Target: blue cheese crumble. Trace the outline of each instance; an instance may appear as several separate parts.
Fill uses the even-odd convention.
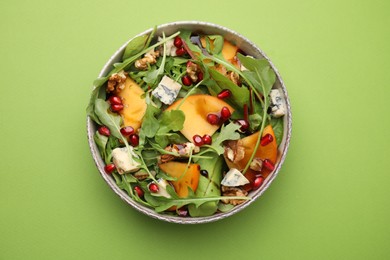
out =
[[[153,96],[157,98],[163,103],[167,105],[168,105],[172,104],[175,100],[182,86],[181,84],[166,76],[164,76],[161,81],[158,85],[152,92]]]
[[[235,168],[231,168],[226,174],[224,178],[221,182],[222,185],[224,186],[231,187],[235,187],[244,185],[249,183],[249,181],[240,171]]]

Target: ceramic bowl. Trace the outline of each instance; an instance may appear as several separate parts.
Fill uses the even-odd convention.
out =
[[[102,177],[112,190],[123,200],[128,204],[137,210],[151,217],[168,222],[184,224],[190,224],[205,223],[219,220],[231,216],[244,209],[257,200],[268,188],[278,174],[286,156],[291,136],[291,131],[292,121],[290,104],[286,88],[277,69],[261,49],[248,39],[236,32],[222,26],[206,22],[192,21],[181,21],[179,22],[174,22],[158,26],[156,35],[161,35],[163,31],[166,35],[170,35],[182,29],[190,30],[194,32],[199,32],[205,34],[216,34],[223,35],[225,39],[234,43],[245,53],[256,58],[264,58],[268,60],[277,77],[274,87],[282,90],[286,103],[288,112],[284,117],[284,135],[281,143],[279,146],[278,157],[275,169],[272,174],[269,175],[260,189],[248,193],[251,199],[244,203],[235,207],[233,210],[225,213],[216,213],[215,215],[204,217],[185,217],[175,216],[157,213],[152,209],[146,207],[132,200],[125,191],[121,190],[116,184],[113,178],[105,173],[104,168],[104,164],[94,140],[93,136],[97,128],[96,124],[87,116],[87,130],[89,145],[93,158]],[[119,48],[106,63],[98,76],[105,76],[111,70],[114,63],[119,62],[127,44],[127,42]],[[149,34],[152,30],[152,28],[141,33],[135,37],[140,35]]]

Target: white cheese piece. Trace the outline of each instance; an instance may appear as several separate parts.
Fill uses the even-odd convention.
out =
[[[129,153],[126,147],[119,148],[115,148],[112,152],[112,154],[113,162],[117,169],[119,174],[121,174],[138,171],[140,168],[140,163],[139,163],[133,159],[138,157],[133,151],[133,147],[129,146]]]
[[[281,90],[277,89],[272,89],[269,95],[271,100],[271,106],[270,104],[271,111],[271,115],[276,118],[280,117],[286,114],[286,106],[285,101],[281,92]]]
[[[165,104],[169,105],[173,103],[177,96],[182,86],[182,85],[170,78],[166,76],[164,76],[161,81],[158,85],[152,92],[152,93],[155,97],[159,99]]]
[[[166,41],[165,46],[166,44],[166,56],[170,56],[174,57],[177,56],[176,51],[177,51],[177,47],[174,46],[174,39],[169,39],[171,40]],[[162,41],[163,39],[162,37],[158,37],[158,41]],[[161,45],[161,50],[163,50],[163,45]],[[161,54],[162,56],[162,53]]]
[[[221,182],[221,184],[225,186],[232,187],[241,186],[249,183],[249,181],[240,171],[235,168],[231,168],[227,173],[224,178]]]
[[[157,180],[159,190],[155,193],[150,193],[154,196],[162,196],[167,198],[171,198],[171,195],[167,192],[166,188],[169,183],[164,179],[161,178]]]

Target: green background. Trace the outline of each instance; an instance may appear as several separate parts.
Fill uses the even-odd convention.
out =
[[[389,108],[387,104],[390,97],[390,34],[389,1],[281,1],[209,1],[122,1],[118,0],[102,1],[25,1],[1,0],[0,5],[0,89],[0,156],[1,160],[0,201],[0,259],[390,259],[390,211]],[[261,198],[242,212],[221,221],[199,225],[183,225],[166,223],[145,216],[121,201],[109,188],[100,176],[90,154],[86,136],[85,111],[93,81],[106,61],[127,39],[155,25],[178,20],[201,20],[219,24],[239,32],[250,39],[265,51],[280,71],[289,92],[293,115],[293,134],[287,158],[278,177]]]

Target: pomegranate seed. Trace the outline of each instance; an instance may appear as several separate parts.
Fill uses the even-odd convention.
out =
[[[194,144],[197,146],[201,146],[205,143],[204,142],[201,136],[199,135],[194,135],[193,138]]]
[[[208,171],[206,170],[201,170],[200,173],[202,176],[207,177],[208,177]]]
[[[232,95],[231,91],[229,89],[225,89],[221,91],[217,96],[219,99],[223,99],[228,98]]]
[[[176,51],[176,55],[179,56],[184,56],[182,55],[186,54],[186,50],[182,47],[180,49],[179,47]]]
[[[267,134],[261,138],[261,146],[265,146],[272,142],[273,140],[273,136],[271,134]]]
[[[139,142],[139,136],[136,134],[131,134],[129,138],[130,144],[133,146],[138,146]]]
[[[240,128],[239,130],[244,133],[244,132],[248,131],[249,127],[249,122],[247,120],[243,119],[240,119],[236,120],[236,122],[237,123],[242,126]]]
[[[118,105],[122,105],[123,104],[121,98],[117,96],[111,96],[109,99],[110,104],[114,105],[114,104]]]
[[[178,216],[185,217],[188,215],[188,210],[180,208],[181,209],[177,209],[177,212]]]
[[[207,120],[210,124],[214,125],[218,125],[220,121],[220,119],[218,115],[210,113],[210,114],[207,115]]]
[[[192,85],[192,81],[190,77],[187,75],[186,75],[182,77],[182,82],[185,86],[189,86]]]
[[[260,176],[259,176],[253,181],[252,188],[254,190],[256,190],[261,187],[264,181],[264,177]]]
[[[139,186],[135,186],[134,189],[134,190],[137,194],[139,198],[140,196],[140,198],[144,196],[144,192],[143,191]]]
[[[193,65],[193,62],[189,60],[188,62],[187,60],[186,67],[189,67]]]
[[[182,39],[178,36],[177,35],[174,39],[174,46],[177,48],[181,48],[183,44]]]
[[[212,143],[212,138],[211,136],[206,134],[206,135],[203,136],[202,139],[204,143],[204,144],[209,145],[213,144]]]
[[[159,190],[159,188],[157,184],[155,183],[150,183],[148,187],[150,191],[150,192],[155,193],[157,193]]]
[[[122,135],[127,136],[131,136],[129,135],[134,134],[134,128],[130,126],[128,126],[121,128],[120,131]]]
[[[230,110],[225,105],[221,110],[221,118],[224,120],[226,120],[230,118],[231,114]]]
[[[107,164],[104,168],[104,169],[107,174],[111,174],[115,169],[115,165],[111,163],[112,164]]]
[[[273,163],[268,159],[265,159],[263,162],[263,166],[268,169],[268,170],[273,171],[275,167]]]
[[[106,136],[110,136],[110,132],[109,128],[105,126],[101,126],[98,130],[98,132],[102,135]]]
[[[124,108],[123,104],[112,104],[111,106],[111,110],[114,112],[118,112],[122,110]]]
[[[198,78],[197,82],[198,82],[202,81],[204,77],[203,72],[199,71],[201,72],[198,72],[197,76]]]

